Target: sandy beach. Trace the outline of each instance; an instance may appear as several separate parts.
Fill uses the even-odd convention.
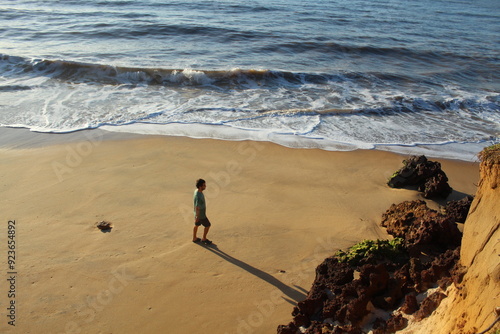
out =
[[[389,238],[383,228],[379,227],[381,214],[393,203],[421,198],[417,191],[389,188],[385,181],[400,167],[405,156],[378,151],[331,152],[313,149],[290,149],[271,143],[114,134],[98,131],[85,131],[63,135],[41,135],[18,129],[0,129],[0,184],[2,196],[0,203],[0,270],[4,282],[13,275],[15,296],[9,298],[9,285],[0,284],[0,333],[275,333],[277,325],[289,323],[294,303],[304,298],[314,278],[314,269],[323,259],[364,239]],[[191,243],[193,222],[192,197],[197,178],[206,179],[207,214],[213,224],[209,236],[215,245],[211,247]],[[454,191],[448,200],[475,193],[479,174],[479,163],[432,159],[440,161]],[[8,240],[15,240],[15,263],[8,263]],[[94,226],[101,221],[111,222],[111,232],[102,232]],[[11,311],[7,310],[14,300],[14,326],[9,324]]]

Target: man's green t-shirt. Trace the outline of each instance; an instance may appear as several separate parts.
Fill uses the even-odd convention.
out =
[[[204,194],[196,189],[194,193],[194,213],[196,217],[196,207],[200,208],[199,209],[199,219],[206,219],[206,204]]]

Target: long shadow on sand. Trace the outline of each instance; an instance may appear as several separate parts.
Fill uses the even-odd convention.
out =
[[[287,302],[293,305],[300,301],[305,300],[306,296],[303,292],[298,290],[304,290],[296,285],[294,288],[287,285],[276,278],[270,274],[265,272],[231,256],[220,249],[214,244],[207,246],[200,245],[209,251],[213,253],[232,264],[239,267],[243,269],[249,273],[263,280],[279,289],[283,293],[289,298],[283,297]]]

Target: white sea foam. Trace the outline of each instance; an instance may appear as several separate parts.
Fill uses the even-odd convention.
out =
[[[477,161],[477,154],[485,147],[490,146],[493,142],[462,143],[456,142],[446,142],[435,144],[423,144],[415,143],[411,145],[388,144],[373,144],[362,142],[337,141],[325,138],[319,138],[288,134],[282,134],[267,130],[256,130],[236,128],[223,125],[189,124],[180,123],[162,124],[155,124],[136,123],[118,126],[102,126],[101,129],[113,132],[132,133],[152,135],[181,136],[200,139],[215,139],[237,141],[249,140],[258,141],[269,141],[286,147],[295,148],[318,149],[333,151],[351,151],[359,149],[374,149],[388,151],[406,155],[423,154],[429,157],[452,159],[467,161]]]
[[[0,104],[0,126],[21,126],[43,132],[66,132],[89,128],[104,127],[112,131],[123,131],[233,140],[266,140],[290,147],[310,147],[333,150],[371,149],[376,148],[400,152],[419,151],[438,156],[469,160],[479,151],[478,146],[497,141],[500,130],[500,119],[496,97],[471,96],[468,100],[457,100],[450,97],[437,101],[402,93],[397,89],[370,90],[364,86],[365,77],[358,80],[346,79],[346,87],[339,92],[340,86],[314,82],[279,84],[272,82],[272,86],[248,88],[247,82],[233,86],[217,85],[205,72],[186,70],[171,74],[182,82],[178,85],[118,84],[114,85],[91,82],[77,82],[55,79],[47,75],[14,75],[5,79],[0,86],[13,87],[4,90]],[[268,75],[261,70],[258,75]]]

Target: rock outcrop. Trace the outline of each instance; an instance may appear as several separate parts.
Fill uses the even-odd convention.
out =
[[[324,260],[317,268],[315,281],[305,300],[298,303],[292,312],[293,320],[287,325],[280,325],[277,332],[282,334],[313,333],[366,333],[369,329],[374,334],[397,333],[474,334],[487,327],[500,315],[493,312],[500,306],[500,208],[500,147],[496,147],[487,156],[483,155],[480,168],[481,178],[478,191],[473,201],[471,197],[447,205],[443,213],[431,209],[422,201],[405,202],[392,206],[383,216],[381,224],[387,228],[388,233],[401,240],[404,246],[399,257],[388,256],[378,241],[373,243],[373,253],[367,252],[361,261],[342,252]],[[463,240],[456,224],[465,222]],[[386,316],[380,316],[380,311],[385,311]],[[500,328],[498,323],[491,329]]]
[[[461,234],[455,222],[457,217],[440,213],[427,207],[426,203],[421,200],[404,202],[396,205],[394,203],[384,215],[383,213],[381,225],[387,228],[387,232],[395,237],[405,238],[405,245],[412,256],[418,256],[422,250],[431,251],[439,253],[460,246]]]
[[[418,191],[422,192],[425,198],[442,197],[446,198],[452,191],[452,189],[449,185],[447,175],[441,170],[441,163],[428,160],[425,156],[413,156],[408,159],[403,161],[404,166],[393,174],[388,183],[389,186],[395,188],[401,188],[409,186],[417,186]]]
[[[469,210],[473,200],[473,196],[468,196],[458,201],[452,201],[448,202],[444,210],[447,215],[457,223],[465,223]]]
[[[298,303],[292,312],[293,320],[290,324],[278,328],[279,334],[314,333],[364,333],[363,328],[367,326],[373,329],[374,334],[392,333],[407,326],[408,320],[403,314],[414,314],[414,318],[419,321],[429,316],[446,296],[443,292],[437,291],[418,301],[416,296],[425,294],[429,289],[438,286],[443,290],[453,283],[461,280],[460,269],[457,264],[459,258],[461,234],[455,224],[454,219],[429,208],[424,201],[413,201],[393,205],[383,216],[382,225],[387,227],[387,231],[395,237],[395,243],[380,241],[363,241],[346,252],[342,251],[327,259],[317,267],[315,280],[305,300]],[[372,311],[377,309],[391,315],[387,319],[374,317]],[[425,259],[421,256],[423,251],[426,255]],[[395,249],[400,252],[396,256]],[[401,307],[399,312],[394,311]]]

